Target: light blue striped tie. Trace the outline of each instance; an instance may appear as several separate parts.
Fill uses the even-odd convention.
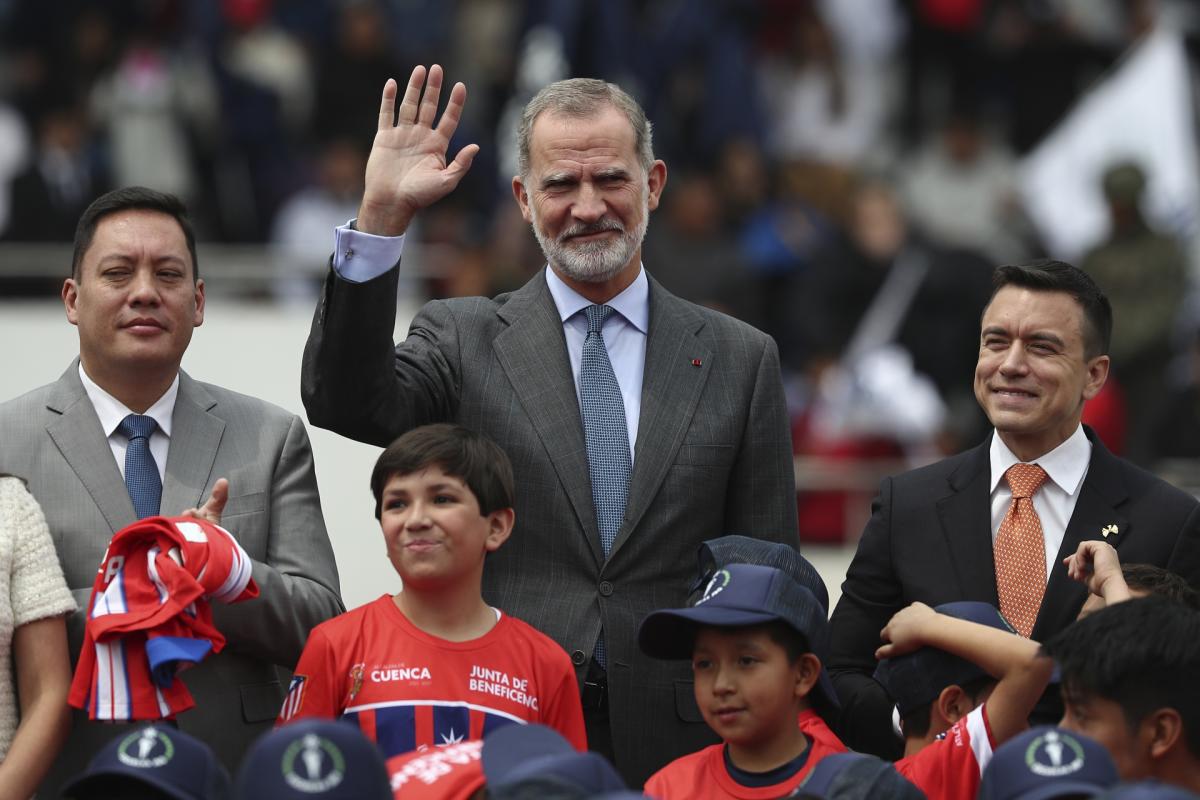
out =
[[[130,414],[121,421],[117,429],[129,439],[125,457],[125,482],[136,513],[139,519],[159,514],[162,487],[160,475],[149,446],[149,438],[158,427],[156,421],[150,416]]]
[[[610,552],[625,515],[631,471],[631,459],[624,405],[619,385],[612,367],[602,333],[603,323],[615,310],[605,305],[591,305],[585,308],[588,328],[582,351],[580,374],[581,408],[595,511],[603,552],[606,558]],[[606,666],[606,650],[602,630],[594,655],[600,666]]]

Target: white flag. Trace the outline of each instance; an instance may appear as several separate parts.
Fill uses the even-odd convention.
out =
[[[1091,89],[1055,130],[1021,163],[1020,188],[1024,204],[1052,256],[1076,263],[1085,252],[1108,236],[1110,223],[1100,183],[1103,172],[1117,160],[1135,160],[1148,177],[1142,210],[1155,228],[1188,239],[1196,233],[1200,216],[1200,185],[1188,64],[1182,41],[1177,33],[1158,30],[1138,43],[1108,76]]]

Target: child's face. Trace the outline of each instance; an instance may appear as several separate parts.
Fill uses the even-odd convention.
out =
[[[772,640],[764,630],[739,628],[700,628],[693,649],[694,690],[697,703],[708,725],[731,746],[743,749],[768,749],[783,736],[791,735],[797,727],[798,701],[803,698],[816,680],[816,675],[807,675],[804,659],[790,663],[785,648]]]
[[[1089,736],[1105,747],[1113,758],[1119,775],[1124,780],[1134,780],[1153,776],[1152,767],[1148,756],[1149,744],[1143,740],[1146,733],[1141,725],[1132,731],[1120,705],[1114,701],[1092,695],[1080,697],[1064,698],[1065,712],[1059,727]]]
[[[419,472],[389,477],[382,494],[380,522],[391,563],[403,580],[406,588],[442,584],[469,579],[472,574],[481,574],[485,554],[498,548],[507,538],[511,530],[513,518],[511,509],[501,509],[484,516],[475,495],[461,479],[445,474],[438,466],[431,466]]]

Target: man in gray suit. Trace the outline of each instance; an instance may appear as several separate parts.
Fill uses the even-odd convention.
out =
[[[526,107],[520,130],[520,174],[512,180],[514,197],[547,256],[548,266],[520,290],[491,299],[476,297],[429,302],[415,318],[406,341],[392,344],[401,239],[415,214],[454,189],[479,148],[468,144],[447,164],[447,149],[465,102],[465,87],[455,84],[440,122],[434,125],[442,80],[441,68],[415,68],[397,111],[397,84],[387,81],[358,219],[337,232],[336,250],[305,353],[302,392],[311,423],[381,446],[415,425],[452,420],[489,434],[509,452],[516,475],[516,529],[507,547],[490,556],[483,582],[487,600],[550,634],[572,656],[581,684],[590,746],[612,756],[627,781],[637,786],[666,762],[714,741],[695,705],[689,664],[648,660],[635,644],[638,626],[648,611],[685,604],[700,542],[731,531],[798,545],[789,429],[776,348],[770,337],[738,321],[671,296],[641,268],[641,240],[666,182],[666,166],[652,156],[650,124],[633,99],[611,83],[574,79],[547,86]]]
[[[254,736],[270,727],[284,697],[275,665],[294,666],[311,626],[342,611],[336,567],[321,512],[310,447],[303,424],[295,415],[256,399],[196,381],[179,369],[194,328],[204,322],[205,284],[198,278],[194,239],[184,207],[175,197],[132,187],[104,195],[87,208],[77,229],[72,275],[61,292],[68,320],[78,328],[80,354],[57,381],[0,405],[0,470],[24,476],[45,512],[67,581],[81,609],[68,621],[72,663],[78,659],[89,592],[111,536],[141,516],[201,514],[231,530],[251,559],[260,598],[230,608],[214,603],[215,623],[228,639],[224,651],[182,674],[197,706],[179,716],[179,726],[212,745],[226,765],[233,769]],[[67,745],[39,794],[57,797],[57,785],[82,770],[91,755],[122,729],[77,715]]]

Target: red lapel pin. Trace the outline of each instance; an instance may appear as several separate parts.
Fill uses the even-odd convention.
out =
[[[691,363],[693,367],[701,367],[702,363],[701,359],[697,358],[694,358]]]

